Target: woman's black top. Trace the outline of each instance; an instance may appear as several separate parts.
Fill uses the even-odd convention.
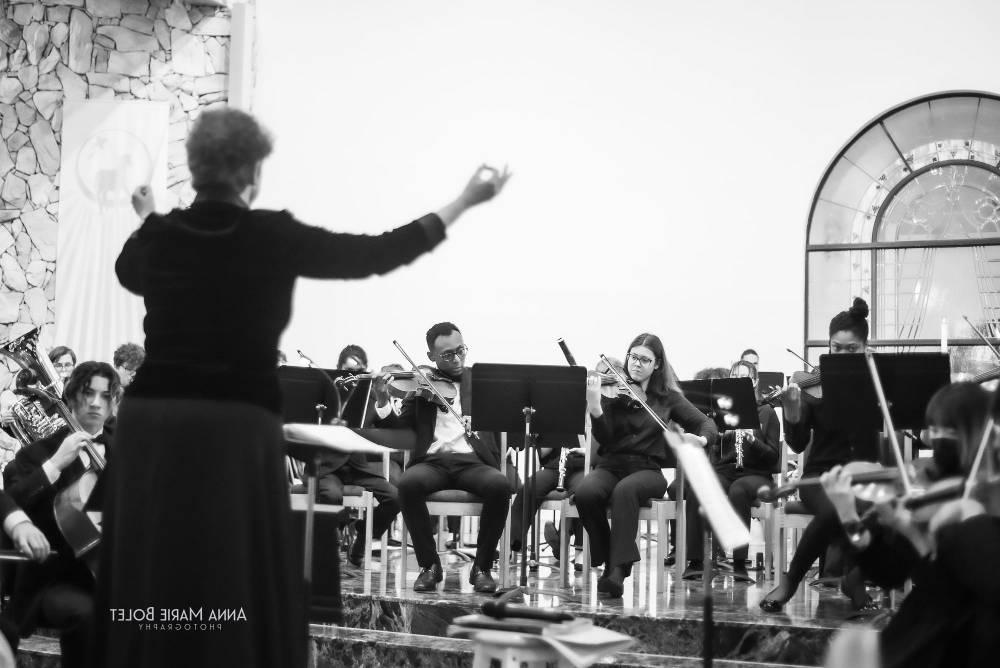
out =
[[[835,465],[842,465],[850,461],[879,461],[880,454],[879,433],[873,430],[866,430],[857,432],[845,429],[834,423],[824,402],[811,403],[803,397],[801,419],[795,425],[785,420],[785,440],[795,452],[801,453],[811,444],[803,472],[805,476],[817,475],[827,471]]]
[[[605,458],[617,455],[635,455],[648,457],[662,468],[676,467],[676,460],[666,441],[661,427],[642,407],[619,398],[602,397],[603,415],[592,419],[592,434],[599,444],[598,454]],[[668,390],[666,396],[648,397],[647,402],[656,414],[665,422],[672,420],[678,424],[686,431],[706,438],[709,447],[715,443],[718,433],[715,424],[695,407],[680,392]]]
[[[144,298],[146,313],[144,322],[146,357],[126,395],[138,397],[180,397],[244,401],[280,414],[281,401],[276,370],[278,340],[290,317],[294,284],[297,277],[346,279],[386,273],[419,257],[442,241],[446,232],[442,220],[433,214],[378,236],[336,233],[299,222],[287,211],[249,210],[236,197],[222,195],[214,198],[198,198],[190,208],[148,216],[137,232],[128,239],[116,263],[116,273],[123,287]]]

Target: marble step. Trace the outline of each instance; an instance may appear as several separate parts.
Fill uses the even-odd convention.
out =
[[[39,635],[35,635],[21,640],[17,654],[17,668],[61,668],[59,641],[55,638]]]
[[[461,668],[471,668],[474,651],[474,642],[470,640],[375,630],[313,626],[311,633],[311,650],[316,668],[346,668],[358,666],[397,666]],[[618,652],[604,662],[593,664],[598,668],[622,667],[627,668],[696,668],[702,666],[702,660],[698,658],[644,653]],[[713,665],[725,668],[806,668],[793,664],[762,663],[750,661],[715,659]]]

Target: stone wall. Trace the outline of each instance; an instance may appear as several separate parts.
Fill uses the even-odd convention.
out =
[[[144,100],[170,102],[168,187],[177,201],[162,203],[166,206],[189,202],[192,196],[183,145],[189,128],[201,110],[227,101],[230,30],[229,11],[177,0],[0,0],[3,14],[0,20],[0,186],[0,342],[43,324],[43,345],[59,344],[51,339],[57,311],[55,301],[60,156],[63,100],[70,98]],[[0,367],[0,387],[5,386],[9,375]]]

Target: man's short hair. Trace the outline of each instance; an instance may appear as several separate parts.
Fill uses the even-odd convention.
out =
[[[125,367],[135,371],[143,362],[146,354],[144,348],[134,343],[125,343],[117,348],[113,354],[113,363],[114,367]]]
[[[453,332],[460,332],[459,328],[451,322],[441,322],[433,325],[426,333],[426,340],[428,351],[432,351],[434,343],[437,338],[450,335]]]
[[[64,393],[64,400],[72,407],[73,402],[90,386],[93,377],[102,377],[108,379],[110,393],[114,401],[120,396],[122,388],[119,376],[115,369],[107,362],[85,361],[75,367],[65,386]]]
[[[69,354],[74,365],[77,363],[77,357],[73,350],[66,346],[60,345],[49,351],[49,359],[53,364],[64,355]]]

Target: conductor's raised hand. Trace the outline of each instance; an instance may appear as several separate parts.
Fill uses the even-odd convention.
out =
[[[467,208],[490,200],[500,193],[511,175],[505,164],[502,172],[491,166],[483,164],[476,171],[470,179],[460,196],[460,200],[464,203]]]
[[[148,185],[141,185],[135,189],[131,197],[132,205],[139,217],[144,220],[147,216],[155,211],[155,200],[153,195],[152,188]]]

